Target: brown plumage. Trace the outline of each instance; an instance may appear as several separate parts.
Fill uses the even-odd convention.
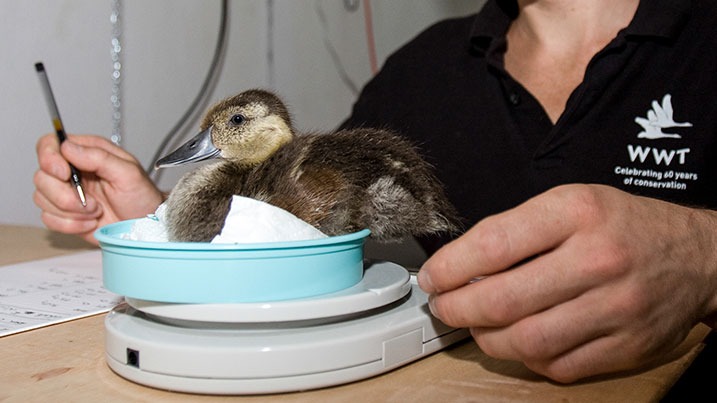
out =
[[[429,166],[407,140],[388,131],[368,128],[327,133],[294,134],[286,107],[274,94],[260,90],[250,90],[222,101],[210,109],[204,118],[201,127],[205,136],[211,136],[210,155],[223,158],[219,162],[203,166],[185,175],[174,188],[167,201],[167,227],[171,241],[209,241],[220,232],[233,195],[251,197],[285,209],[328,235],[340,235],[368,228],[376,240],[386,241],[400,239],[408,236],[442,232],[453,233],[460,229],[455,211],[445,197],[441,186]],[[174,165],[205,158],[194,154],[187,158],[187,147],[195,147],[199,137],[158,162],[158,166]]]

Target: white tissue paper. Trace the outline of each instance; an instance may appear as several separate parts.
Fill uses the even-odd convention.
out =
[[[165,216],[166,206],[163,202],[156,210],[154,214],[150,214],[145,217],[134,222],[132,226],[129,234],[124,234],[123,238],[138,241],[161,242],[168,242],[168,236],[165,225]]]
[[[251,243],[293,241],[326,238],[327,236],[314,227],[285,210],[255,199],[234,195],[222,231],[210,243]],[[167,242],[168,238],[165,226],[165,204],[161,204],[155,213],[137,221],[133,224],[130,234],[122,238],[140,241]]]
[[[212,241],[212,243],[249,243],[291,241],[325,238],[328,237],[314,227],[285,210],[264,202],[249,198],[235,195],[232,200],[231,205],[222,230]]]

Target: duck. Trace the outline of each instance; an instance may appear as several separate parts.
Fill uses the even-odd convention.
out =
[[[155,163],[157,169],[214,159],[219,161],[201,165],[185,174],[172,189],[166,201],[165,223],[169,240],[176,242],[207,242],[220,233],[234,195],[253,198],[283,209],[310,224],[328,236],[336,236],[369,229],[371,238],[380,242],[399,241],[407,237],[459,233],[461,226],[456,209],[448,200],[432,166],[425,161],[411,142],[393,131],[374,128],[363,128],[322,132],[299,132],[293,128],[291,116],[284,102],[275,93],[262,89],[252,89],[224,99],[211,106],[201,120],[199,133],[181,146]]]

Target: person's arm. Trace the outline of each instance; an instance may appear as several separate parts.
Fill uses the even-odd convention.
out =
[[[468,328],[482,350],[492,357],[522,361],[535,371],[561,382],[569,382],[588,376],[634,368],[645,364],[676,347],[696,323],[717,313],[717,212],[687,207],[629,194],[610,187],[597,185],[567,185],[552,189],[511,210],[482,220],[460,238],[442,248],[425,263],[418,276],[420,287],[430,295],[431,312],[448,325]],[[471,281],[479,276],[488,276],[478,281]]]
[[[92,243],[97,243],[93,236],[93,232],[100,227],[117,221],[140,217],[153,212],[163,200],[163,195],[146,175],[138,161],[129,153],[102,137],[96,136],[71,136],[60,147],[55,134],[43,136],[36,144],[39,168],[34,177],[35,191],[34,202],[42,211],[41,219],[49,229],[65,233],[75,234]],[[82,206],[73,187],[69,183],[70,170],[68,161],[82,172],[82,182],[87,198],[87,207]]]

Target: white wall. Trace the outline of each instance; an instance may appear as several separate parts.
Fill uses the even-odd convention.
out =
[[[33,64],[41,60],[45,63],[66,129],[71,133],[95,133],[109,137],[111,130],[110,0],[0,0],[0,139],[3,145],[0,149],[0,223],[40,225],[39,211],[32,202],[32,175],[37,168],[34,146],[39,136],[52,130]],[[343,83],[325,46],[324,39],[328,37],[349,77],[359,88],[371,77],[364,26],[363,6],[352,12],[345,5],[360,2],[337,0],[296,0],[252,1],[230,1],[230,30],[225,61],[218,84],[210,96],[211,102],[252,87],[271,87],[286,99],[300,129],[331,129],[348,116],[355,94]],[[220,1],[164,0],[123,0],[123,146],[147,166],[159,141],[185,110],[199,88],[209,64],[217,35]],[[373,0],[371,4],[379,64],[395,49],[433,22],[451,16],[464,15],[477,11],[485,0]],[[183,171],[176,170],[162,175],[159,185],[167,191]],[[268,69],[267,53],[271,48],[274,54],[274,69]],[[270,36],[267,24],[271,9],[274,29]],[[326,31],[318,16],[321,11],[327,16]]]

